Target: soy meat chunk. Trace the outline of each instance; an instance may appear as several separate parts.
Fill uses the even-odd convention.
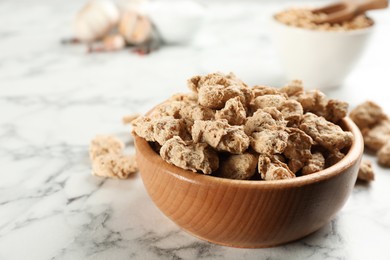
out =
[[[289,160],[288,165],[291,171],[295,173],[301,169],[304,166],[306,162],[310,160],[312,156],[311,151],[311,146],[312,148],[313,141],[311,137],[301,130],[297,128],[289,128],[287,133],[289,133],[286,147],[283,152],[284,156]]]
[[[168,100],[169,101],[183,101],[187,103],[197,103],[198,97],[196,93],[179,93],[171,96]]]
[[[286,98],[281,95],[276,94],[274,95],[265,95],[256,97],[252,102],[251,106],[252,110],[253,111],[257,111],[258,109],[262,109],[268,107],[274,107],[277,109],[279,109],[282,105],[286,99]]]
[[[138,168],[136,163],[135,156],[131,155],[127,155],[110,153],[110,154],[101,155],[94,159],[92,163],[92,174],[96,176],[112,178],[127,179],[131,175],[137,172]]]
[[[91,142],[89,148],[89,152],[90,158],[92,161],[94,160],[99,156],[107,154],[120,154],[123,152],[124,146],[123,142],[121,141],[117,138],[113,136],[107,135],[97,135]]]
[[[289,179],[294,178],[296,177],[294,173],[290,170],[286,164],[279,161],[275,158],[273,157],[269,157],[265,155],[261,155],[259,156],[258,165],[258,170],[263,180],[274,180]]]
[[[155,141],[162,145],[168,140],[175,136],[179,136],[185,139],[189,138],[189,134],[187,132],[185,122],[183,119],[176,119],[170,116],[165,116],[167,117],[155,118],[152,119],[147,117],[142,117],[138,118],[132,122],[133,130],[137,135],[143,138],[148,141]]]
[[[374,151],[378,151],[379,150],[390,140],[390,121],[388,120],[384,120],[372,128],[370,129],[366,129],[366,131],[362,131],[363,136],[364,140],[365,146]]]
[[[351,111],[349,115],[350,117],[361,130],[373,127],[379,123],[383,120],[387,119],[386,115],[380,106],[375,103],[371,101],[367,101],[359,105]]]
[[[277,89],[269,86],[257,85],[252,87],[252,90],[254,98],[259,97],[257,96],[270,95],[281,95],[280,91]]]
[[[301,104],[295,100],[285,100],[283,104],[280,109],[279,109],[283,117],[288,123],[289,127],[291,125],[298,125],[303,115],[303,109]]]
[[[171,116],[177,119],[181,119],[182,118],[188,120],[193,121],[197,119],[202,120],[210,120],[214,118],[214,111],[208,108],[199,105],[195,103],[189,103],[186,101],[169,101],[171,102],[166,102],[157,107],[150,115],[151,118],[157,118],[167,116]]]
[[[390,138],[384,146],[382,146],[382,147],[377,154],[378,158],[378,162],[383,166],[388,167],[390,167]]]
[[[336,125],[322,117],[320,117],[312,113],[306,113],[303,117],[300,125],[300,129],[310,136],[314,141],[327,149],[331,151],[332,150],[337,149],[339,150],[345,147],[348,147],[352,144],[353,136],[351,132],[347,132],[342,130],[340,126]]]
[[[293,97],[295,98],[304,93],[304,89],[303,84],[301,80],[293,80],[287,84],[280,89],[279,91],[282,93],[288,94],[286,95],[289,97]]]
[[[305,113],[310,112],[323,117],[327,120],[336,123],[347,115],[348,109],[348,103],[341,101],[333,99],[328,99],[321,91],[315,90],[311,90],[306,92],[305,92],[297,97],[297,101],[301,103],[302,106]]]
[[[367,182],[372,181],[375,179],[375,175],[373,170],[371,162],[367,160],[363,160],[359,168],[358,177],[359,180],[365,181]]]
[[[325,167],[325,159],[323,155],[321,153],[317,152],[312,155],[312,156],[307,162],[305,166],[302,169],[302,175],[306,175],[310,174],[323,170]]]
[[[261,154],[271,155],[275,154],[279,154],[283,152],[287,145],[288,134],[285,130],[272,129],[274,130],[269,129],[265,129],[259,132],[253,132],[250,138],[250,146],[257,152]]]
[[[336,123],[346,116],[347,116],[348,110],[348,103],[341,101],[333,99],[329,99],[325,108],[324,117],[329,121]]]
[[[232,73],[226,75],[221,73],[213,73],[205,76],[195,76],[188,80],[188,87],[192,90],[198,94],[198,101],[200,105],[213,109],[222,109],[225,105],[228,100],[235,97],[239,97],[242,104],[247,108],[253,96],[251,89],[247,87],[247,85],[240,80]]]
[[[214,171],[219,167],[219,158],[216,152],[210,147],[204,143],[194,143],[191,141],[186,141],[182,140],[179,136],[175,136],[163,144],[160,150],[160,154],[163,160],[167,162],[183,169],[190,170],[194,172],[200,171],[206,174],[210,174]]]
[[[267,110],[259,109],[250,117],[248,117],[244,126],[245,134],[250,135],[254,132],[260,132],[265,129],[279,128],[283,129],[286,125],[286,121],[283,120],[280,112],[275,109],[269,109]],[[280,114],[280,118],[275,119],[274,117],[278,117],[279,113]]]
[[[337,163],[342,160],[345,156],[346,155],[338,150],[332,150],[329,154],[326,159],[326,167],[329,167]]]
[[[256,173],[256,169],[258,161],[258,157],[250,153],[243,153],[245,154],[234,155],[230,155],[227,159],[222,162],[220,167],[218,176],[221,177],[233,179],[238,179],[243,180],[250,179]]]
[[[241,102],[239,97],[234,97],[236,98],[229,99],[226,103],[224,108],[218,111],[216,111],[215,118],[218,119],[226,119],[230,125],[241,125],[245,122],[246,116],[246,111],[244,107]]]
[[[200,120],[196,120],[192,128],[192,137],[195,143],[204,142],[208,144],[212,147],[219,151],[224,151],[229,152],[235,154],[242,154],[249,146],[249,137],[245,133],[242,126],[230,126],[227,122],[227,120],[223,120],[207,121]]]

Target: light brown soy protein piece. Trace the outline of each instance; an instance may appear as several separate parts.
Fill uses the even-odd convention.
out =
[[[295,175],[288,167],[285,163],[281,162],[274,157],[270,157],[265,155],[259,155],[258,166],[258,170],[260,174],[262,179],[267,181],[272,180],[290,179],[296,177]]]
[[[279,129],[275,128],[276,129],[265,129],[259,132],[253,132],[250,137],[250,147],[258,153],[267,155],[280,154],[284,151],[287,145],[288,133],[284,130]]]
[[[373,127],[374,128],[363,130],[362,132],[364,140],[365,146],[373,151],[379,151],[390,139],[390,121],[388,120],[383,120],[378,124]]]
[[[342,160],[345,156],[345,154],[340,151],[336,149],[331,151],[330,151],[327,156],[325,162],[326,160],[326,168],[331,166],[337,163]]]
[[[221,162],[220,170],[219,168],[218,172],[218,176],[225,178],[245,180],[249,179],[255,175],[258,161],[258,157],[250,153],[245,153],[243,154],[235,155],[231,155],[226,159]]]
[[[148,141],[155,141],[162,145],[168,140],[175,136],[179,136],[185,139],[189,139],[189,133],[187,133],[185,121],[182,119],[176,119],[171,116],[165,116],[160,118],[156,118],[140,117],[132,121],[133,131],[134,133]]]
[[[297,128],[288,128],[287,132],[289,133],[286,147],[283,152],[284,156],[289,160],[288,165],[291,171],[295,173],[301,169],[305,164],[306,162],[310,160],[312,156],[311,152],[311,148],[313,144],[313,141],[311,137],[301,130]]]
[[[293,98],[295,99],[299,96],[305,92],[304,89],[303,84],[301,80],[292,80],[284,86],[278,90],[282,93],[285,93],[289,98]]]
[[[259,109],[263,109],[267,107],[274,107],[277,109],[279,109],[283,104],[286,99],[285,97],[279,94],[266,94],[268,95],[259,96],[253,99],[251,106],[252,111],[256,111]]]
[[[331,151],[335,149],[339,150],[345,147],[349,147],[352,143],[353,137],[351,132],[341,130],[341,127],[328,121],[324,118],[316,115],[312,113],[306,113],[303,117],[300,125],[300,129],[310,136],[311,136],[313,140],[322,146]]]
[[[92,174],[96,176],[112,178],[127,179],[131,175],[138,171],[137,162],[136,164],[135,156],[131,155],[116,154],[110,153],[109,154],[101,155],[95,158],[92,163]]]
[[[282,119],[282,117],[281,113],[279,112],[274,108],[273,109],[269,109],[267,110],[263,109],[259,109],[250,117],[248,117],[244,126],[245,134],[250,135],[254,132],[260,132],[264,130],[265,129],[273,129],[278,128],[282,129],[286,126],[287,122]],[[280,114],[281,118],[277,119],[273,118],[278,116],[278,113]]]
[[[244,107],[241,102],[239,97],[235,97],[235,98],[230,99],[225,103],[225,107],[222,109],[218,111],[216,111],[215,116],[216,119],[226,119],[230,125],[241,125],[245,122],[246,118],[246,111]],[[204,119],[199,118],[199,119],[204,120]]]
[[[312,156],[308,161],[306,165],[302,168],[302,175],[306,175],[310,174],[323,170],[325,167],[325,159],[323,155],[319,152],[315,152],[317,153],[312,154]]]
[[[249,146],[249,137],[245,133],[242,126],[230,126],[227,122],[227,120],[221,119],[223,120],[208,121],[196,120],[192,128],[192,138],[195,143],[204,142],[208,144],[212,147],[219,151],[224,151],[229,152],[235,154],[242,154]]]
[[[362,160],[362,161],[359,168],[358,175],[358,180],[369,182],[374,180],[375,179],[375,175],[373,170],[371,162],[368,160]]]
[[[301,104],[295,100],[289,100],[291,99],[284,101],[283,105],[279,109],[284,119],[288,122],[288,126],[297,126],[299,123],[303,115],[303,109]]]
[[[251,89],[247,87],[247,85],[240,80],[232,73],[226,75],[221,73],[214,73],[204,76],[195,76],[188,80],[188,87],[192,90],[198,94],[198,101],[200,105],[213,109],[222,109],[225,105],[228,100],[235,97],[239,97],[243,105],[247,108],[253,96]]]
[[[191,141],[186,141],[182,140],[179,136],[175,136],[163,144],[160,150],[160,154],[163,160],[174,165],[183,169],[190,170],[194,172],[200,171],[205,174],[210,174],[216,170],[219,166],[219,158],[216,152],[212,149],[205,143],[195,143]]]
[[[387,118],[387,116],[379,105],[371,101],[367,101],[355,107],[350,113],[349,116],[361,130],[367,129],[372,127],[376,125]]]
[[[90,158],[92,161],[96,159],[99,156],[107,154],[120,154],[123,152],[124,146],[123,142],[121,141],[117,138],[113,136],[107,135],[97,135],[90,143],[89,150],[89,154]]]
[[[386,144],[382,146],[382,148],[378,151],[377,155],[379,164],[386,167],[390,167],[390,139],[389,139]]]

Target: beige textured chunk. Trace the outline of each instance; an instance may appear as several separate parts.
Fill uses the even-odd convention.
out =
[[[260,132],[265,129],[281,128],[282,129],[285,127],[287,122],[283,120],[280,118],[278,118],[282,120],[275,120],[274,116],[276,118],[279,112],[280,116],[282,114],[275,109],[269,109],[267,110],[259,109],[251,116],[253,117],[248,117],[244,127],[245,133],[250,136],[253,132]]]
[[[296,177],[294,173],[288,168],[286,164],[279,161],[274,157],[269,157],[264,155],[260,155],[259,157],[258,164],[258,170],[263,180],[274,180],[289,179],[294,178]]]
[[[226,75],[221,73],[214,73],[204,76],[196,76],[188,80],[188,84],[189,88],[198,94],[198,101],[200,105],[213,109],[222,109],[225,105],[228,100],[235,97],[239,97],[242,104],[246,107],[248,106],[253,96],[252,90],[244,83],[240,80],[232,73]]]
[[[210,174],[214,171],[219,167],[219,159],[217,153],[206,144],[204,143],[194,143],[191,141],[183,141],[180,137],[176,136],[169,140],[161,147],[160,152],[162,159],[174,165],[183,169],[190,170],[194,172],[200,171],[206,174]]]
[[[92,166],[92,174],[96,176],[114,178],[125,179],[139,170],[136,163],[135,156],[126,155],[110,153],[96,157],[93,161]]]
[[[92,140],[90,144],[89,151],[90,158],[92,161],[96,159],[99,156],[107,154],[120,154],[123,152],[124,146],[123,142],[116,138],[117,137],[106,135],[98,135]]]
[[[327,104],[327,100],[325,95],[321,91],[315,90],[311,90],[303,93],[297,97],[297,101],[301,103],[302,106],[305,113],[307,112],[311,112],[316,114],[319,112],[322,114]]]
[[[257,156],[249,153],[246,153],[238,155],[230,155],[227,159],[222,162],[220,167],[218,176],[221,177],[233,179],[240,179],[242,180],[249,179],[256,173],[256,169],[258,161]]]
[[[123,116],[122,120],[123,124],[129,124],[134,120],[140,116],[139,114],[129,114],[131,115],[127,115]]]
[[[214,119],[214,111],[206,107],[201,106],[195,103],[184,101],[173,101],[169,102],[165,102],[155,109],[152,113],[150,117],[153,118],[157,118],[167,116],[171,116],[177,119],[185,119],[190,121],[199,120],[209,120]]]
[[[329,99],[320,91],[316,90],[312,90],[303,93],[297,97],[297,101],[300,102],[305,113],[310,112],[315,114],[319,116],[322,116],[329,121],[336,123],[347,115],[348,109],[348,104],[345,102],[333,99]]]
[[[253,132],[250,138],[250,144],[253,149],[254,150],[259,153],[269,155],[278,154],[282,153],[285,149],[287,145],[288,134],[287,131],[274,129],[275,130],[265,129],[259,132]]]
[[[351,132],[343,131],[341,127],[328,121],[324,118],[311,113],[306,113],[303,117],[300,125],[300,129],[310,136],[311,136],[313,140],[330,151],[336,149],[340,150],[345,147],[348,147],[352,144],[353,136]]]
[[[192,137],[195,143],[204,142],[208,144],[214,148],[219,151],[224,151],[236,154],[242,154],[249,146],[249,138],[244,132],[242,126],[230,126],[227,122],[227,120],[221,119],[223,120],[208,121],[196,120],[192,128]]]
[[[363,136],[365,145],[370,149],[374,151],[378,151],[379,150],[390,140],[390,121],[388,120],[384,120],[371,129],[366,131],[362,131]]]
[[[370,182],[368,181],[372,181],[375,179],[375,175],[373,170],[371,162],[367,160],[362,160],[360,167],[359,166],[358,179],[360,180]]]
[[[311,152],[311,148],[313,141],[311,137],[301,130],[297,128],[289,128],[288,131],[289,134],[286,147],[283,153],[286,158],[289,159],[288,165],[291,171],[295,173],[301,169],[305,164],[309,160],[310,160],[312,156]]]
[[[287,121],[289,126],[299,124],[300,121],[303,115],[303,109],[301,104],[295,100],[285,100],[283,104],[280,109],[279,109],[282,114],[283,118]]]
[[[367,101],[359,105],[351,111],[349,115],[350,117],[361,130],[368,128],[370,128],[374,126],[383,120],[385,120],[387,117],[381,107],[375,103],[371,101]]]
[[[378,162],[383,166],[388,167],[390,167],[390,138],[385,145],[381,148],[377,154],[378,158]]]
[[[281,95],[281,94],[278,89],[268,86],[261,85],[257,85],[252,87],[252,90],[254,97],[255,98],[259,96],[268,95]]]
[[[327,104],[325,108],[324,117],[328,120],[334,123],[336,123],[346,116],[348,112],[348,103],[341,101],[333,99],[329,99]]]
[[[157,141],[161,146],[168,140],[175,136],[179,136],[184,139],[188,139],[188,134],[186,128],[185,121],[181,119],[176,119],[170,116],[165,116],[167,117],[156,118],[140,117],[133,121],[132,122],[133,130],[138,136],[142,137],[148,141]]]
[[[246,117],[246,113],[245,109],[240,100],[239,97],[234,97],[236,98],[229,99],[226,103],[224,108],[218,111],[216,111],[215,118],[218,119],[226,119],[230,125],[242,125],[245,121]],[[201,118],[200,118],[198,119],[205,120]]]
[[[332,150],[329,154],[326,159],[326,167],[329,167],[337,163],[342,160],[345,156],[345,154],[336,149],[337,150]]]
[[[323,155],[321,153],[317,152],[311,155],[313,156],[308,160],[306,164],[302,169],[302,175],[306,175],[310,174],[323,170],[325,167],[325,159]]]
[[[274,95],[267,95],[259,96],[254,99],[251,104],[251,107],[252,111],[256,111],[259,109],[263,109],[267,107],[274,107],[277,109],[279,109],[282,105],[286,99],[285,97],[281,95],[276,94]]]
[[[304,93],[304,89],[303,84],[301,80],[293,80],[287,84],[280,89],[280,92],[283,93],[287,94],[288,97],[297,97]]]
[[[169,101],[183,101],[187,103],[197,103],[197,100],[198,98],[196,93],[179,93],[171,96],[168,100]]]

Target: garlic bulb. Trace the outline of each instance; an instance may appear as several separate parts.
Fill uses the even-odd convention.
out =
[[[151,22],[149,18],[135,11],[128,11],[122,15],[119,24],[119,31],[121,35],[125,38],[126,42],[130,44],[137,45],[145,42],[149,40],[152,35],[152,26]]]
[[[89,43],[99,39],[106,35],[110,30],[116,26],[119,20],[119,13],[118,9],[114,3],[110,1],[104,0],[92,0],[85,5],[78,13],[75,19],[74,24],[74,29],[75,37],[81,41]]]

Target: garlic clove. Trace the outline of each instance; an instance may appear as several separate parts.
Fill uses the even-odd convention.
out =
[[[151,22],[149,18],[135,11],[128,11],[122,15],[121,19],[119,23],[119,31],[121,35],[125,38],[126,42],[130,44],[137,45],[143,43],[147,41],[151,38],[152,32],[152,26]]]
[[[105,35],[113,28],[116,26],[119,20],[119,10],[113,2],[105,0],[92,0],[85,5],[77,14],[74,21],[74,31],[76,38],[84,42],[88,42],[89,43],[102,38]]]
[[[102,42],[99,42],[90,46],[89,51],[90,52],[104,52],[117,51],[122,49],[125,47],[126,43],[124,39],[121,35],[117,34],[113,35],[109,35],[104,37]]]

